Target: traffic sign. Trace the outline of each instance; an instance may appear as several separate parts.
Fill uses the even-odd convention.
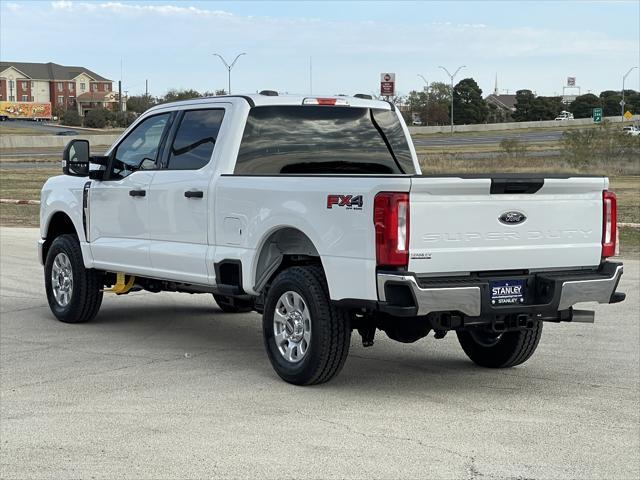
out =
[[[632,117],[633,116],[631,112],[627,110],[624,114],[624,118],[627,120],[630,120]]]
[[[380,92],[382,96],[395,96],[395,73],[381,73],[380,80]]]
[[[602,108],[593,108],[592,113],[593,122],[596,123],[601,123],[602,119],[602,112],[603,114]]]

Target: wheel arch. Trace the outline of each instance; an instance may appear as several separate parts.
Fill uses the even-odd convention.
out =
[[[253,276],[254,291],[261,293],[272,278],[283,269],[294,264],[307,264],[311,263],[318,264],[322,269],[322,263],[319,252],[308,235],[296,227],[288,226],[282,226],[266,234],[258,247]]]
[[[71,234],[79,237],[78,231],[70,216],[66,212],[59,210],[51,214],[43,230],[45,232],[43,248],[43,259],[46,259],[47,254],[50,247],[54,240],[61,235],[66,234]]]

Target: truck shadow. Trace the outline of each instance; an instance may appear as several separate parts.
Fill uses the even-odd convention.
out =
[[[115,304],[105,305],[94,322],[78,327],[100,330],[99,334],[112,346],[117,345],[130,352],[139,350],[143,354],[160,355],[165,358],[180,358],[187,355],[201,367],[219,373],[222,368],[230,374],[247,377],[261,384],[277,384],[292,388],[280,380],[272,370],[262,343],[262,320],[259,314],[230,314],[222,312],[211,299],[210,303],[191,304],[182,302],[166,305]],[[375,346],[366,349],[361,346],[359,336],[355,331],[352,337],[350,355],[342,372],[329,383],[316,387],[332,391],[387,392],[394,395],[400,392],[460,392],[484,389],[506,392],[532,387],[530,380],[536,371],[535,367],[524,366],[506,370],[493,370],[478,368],[467,359],[453,334],[443,340],[435,340],[430,336],[413,344],[406,345],[389,340],[382,332],[378,332]]]

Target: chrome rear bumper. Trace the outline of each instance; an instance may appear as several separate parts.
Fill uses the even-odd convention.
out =
[[[623,270],[622,263],[605,262],[598,271],[577,271],[538,273],[525,276],[534,286],[538,282],[543,282],[548,286],[549,294],[544,300],[537,298],[531,303],[508,307],[491,305],[489,301],[488,285],[490,281],[501,277],[479,277],[459,279],[444,279],[440,281],[430,280],[427,285],[420,286],[418,277],[408,274],[379,273],[377,277],[378,297],[379,301],[391,306],[395,303],[388,287],[396,285],[408,287],[414,300],[414,307],[417,311],[416,315],[426,315],[433,312],[460,312],[471,317],[477,317],[486,314],[513,313],[517,312],[544,313],[552,314],[567,309],[580,302],[614,303],[625,299],[623,294],[614,295]]]

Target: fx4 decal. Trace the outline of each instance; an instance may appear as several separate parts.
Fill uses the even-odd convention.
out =
[[[344,207],[348,210],[362,210],[363,206],[363,200],[362,195],[345,195],[331,194],[327,196],[327,209],[332,209],[333,206]]]

